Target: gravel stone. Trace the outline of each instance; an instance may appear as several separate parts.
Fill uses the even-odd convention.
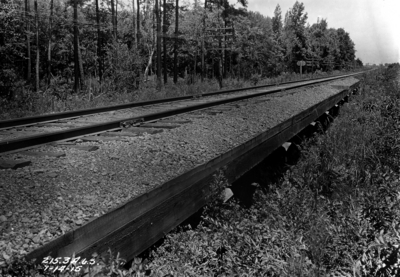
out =
[[[149,134],[144,132],[135,137],[127,137],[125,141],[81,142],[79,146],[95,147],[100,150],[90,152],[56,144],[41,146],[34,151],[66,153],[65,157],[55,158],[31,156],[31,166],[14,170],[0,169],[0,204],[7,217],[0,227],[0,246],[0,253],[13,259],[21,256],[21,249],[28,252],[73,229],[84,224],[88,220],[95,218],[141,194],[206,162],[245,142],[307,108],[341,91],[330,85],[347,86],[353,85],[358,79],[348,78],[322,85],[285,91],[228,105],[229,109],[215,115],[206,115],[205,110],[172,117],[170,121],[188,121],[178,128],[166,129],[161,133]],[[3,157],[12,160],[19,156],[17,152]],[[155,106],[148,109],[136,109],[142,112],[156,111]],[[107,113],[98,118],[105,121],[111,114]],[[45,168],[46,174],[36,174]],[[34,243],[27,243],[25,239],[30,239]],[[38,235],[42,230],[46,231]]]
[[[36,170],[32,170],[32,172],[38,174],[43,173],[46,171],[43,169],[34,169]]]

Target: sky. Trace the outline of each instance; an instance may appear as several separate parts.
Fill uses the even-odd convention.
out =
[[[400,0],[298,0],[305,5],[305,10],[308,14],[308,23],[312,24],[317,22],[318,17],[327,19],[328,24],[328,28],[342,28],[349,33],[351,38],[355,44],[356,53],[356,57],[361,59],[364,64],[368,63],[372,64],[400,62]],[[266,16],[272,17],[276,6],[279,4],[281,8],[283,17],[288,9],[294,6],[295,0],[248,0],[248,10],[256,11]],[[230,0],[231,5],[237,0]]]

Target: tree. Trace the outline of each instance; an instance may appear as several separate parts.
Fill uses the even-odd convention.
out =
[[[111,0],[111,18],[112,22],[113,34],[115,41],[117,38],[117,27],[116,22],[115,7],[114,0]]]
[[[296,70],[297,65],[297,61],[304,59],[306,52],[307,43],[307,39],[305,29],[305,25],[308,17],[307,13],[304,13],[305,8],[303,3],[296,1],[292,9],[289,9],[285,16],[284,37],[284,42],[286,50],[286,56],[288,67],[293,70]]]
[[[161,38],[160,34],[161,30],[161,20],[159,8],[159,1],[161,0],[155,0],[155,14],[157,25],[157,35],[156,33],[157,45],[157,88],[160,89],[161,89],[162,84],[161,77]]]
[[[179,0],[176,0],[175,9],[175,30],[174,49],[174,82],[176,85],[177,81],[178,72],[177,61],[177,55],[178,55],[177,51],[178,45],[178,41],[179,23]],[[206,1],[208,0],[204,0]]]
[[[29,18],[30,8],[30,2],[29,0],[25,0],[25,13],[26,31],[26,35],[27,55],[27,62],[26,79],[28,83],[30,82],[31,74],[31,58],[30,39],[30,22]]]
[[[204,35],[205,37],[206,23],[206,16],[207,0],[205,0],[204,3],[204,8],[202,21],[203,31],[202,29],[201,46],[201,82],[205,81],[204,80],[205,62],[204,58],[205,60],[205,40]]]
[[[167,81],[167,36],[166,38],[168,28],[167,23],[167,13],[166,0],[163,0],[163,64],[164,82],[166,85]]]
[[[339,54],[337,62],[340,63],[342,67],[349,67],[349,65],[353,60],[354,62],[355,54],[354,44],[349,35],[343,28],[339,28],[338,30],[337,28],[337,35],[339,44],[339,48],[340,54]]]
[[[312,63],[312,71],[314,71],[314,67],[319,69],[322,65],[322,64],[330,54],[330,47],[329,42],[330,40],[327,28],[328,25],[326,19],[317,20],[319,21],[308,28],[308,47],[307,51],[306,56]]]
[[[80,81],[79,62],[79,56],[78,51],[79,45],[78,38],[79,34],[78,27],[78,12],[77,8],[78,4],[78,0],[74,0],[73,4],[74,12],[74,72],[75,80],[74,91],[77,92],[80,90],[80,86],[81,80]]]
[[[50,0],[50,14],[49,18],[48,37],[48,65],[47,70],[48,84],[50,84],[51,74],[51,56],[52,38],[52,28],[53,12],[53,8],[54,0]]]
[[[359,67],[363,67],[363,63],[358,57],[355,61],[357,66]]]
[[[273,53],[271,56],[271,62],[272,60],[274,65],[273,68],[273,74],[277,74],[277,73],[282,71],[284,66],[283,63],[283,58],[285,54],[284,49],[282,46],[282,37],[283,27],[282,14],[281,9],[279,3],[274,10],[274,15],[272,19],[272,24],[273,38],[274,38],[272,51]]]
[[[136,36],[137,42],[137,46],[139,46],[141,34],[140,31],[140,25],[141,27],[140,20],[140,4],[139,0],[137,0],[137,15],[136,17],[137,21],[136,25],[137,31],[137,38]]]
[[[38,20],[39,22],[38,13],[37,0],[34,1],[35,16],[35,20],[36,38],[36,62],[35,73],[36,71],[35,78],[35,91],[38,92],[39,90],[39,81],[40,83],[39,75],[40,57],[39,53],[40,49],[39,42],[39,27]]]
[[[279,38],[281,35],[283,26],[282,19],[281,9],[279,4],[275,7],[274,16],[272,19],[272,29],[277,38]]]
[[[276,61],[275,59],[276,45],[273,39],[272,22],[271,18],[268,18],[256,12],[248,12],[248,17],[239,17],[236,21],[238,26],[235,30],[236,35],[235,50],[239,69],[244,78],[251,78],[252,75],[259,76],[263,75],[269,72],[273,72]]]
[[[102,49],[101,36],[100,23],[99,4],[99,0],[95,0],[96,10],[96,18],[97,36],[97,52],[98,70],[98,74],[100,82],[102,81],[103,70],[102,65]]]
[[[136,14],[135,13],[135,0],[132,0],[132,14],[133,18],[132,18],[133,20],[132,21],[134,33],[134,46],[136,50],[138,46],[137,43],[137,25],[135,21]]]

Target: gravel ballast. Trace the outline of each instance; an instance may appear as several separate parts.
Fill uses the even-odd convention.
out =
[[[185,172],[218,156],[308,108],[341,91],[338,86],[350,86],[359,80],[352,77],[316,86],[285,91],[275,94],[226,105],[230,108],[213,115],[198,111],[170,118],[168,120],[191,121],[173,129],[165,129],[160,133],[150,135],[146,133],[136,137],[125,137],[125,141],[82,142],[78,145],[99,146],[97,151],[84,151],[64,145],[54,146],[44,146],[31,150],[50,152],[65,153],[65,156],[25,156],[19,153],[5,156],[6,159],[28,159],[32,162],[30,166],[17,169],[0,169],[0,266],[13,259],[24,255],[51,240],[73,229],[81,226],[89,220],[104,214],[109,210]]]

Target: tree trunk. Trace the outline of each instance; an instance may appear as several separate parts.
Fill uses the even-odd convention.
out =
[[[156,0],[155,3],[155,13],[157,25],[156,39],[157,47],[157,89],[161,89],[162,84],[161,75],[161,39],[160,34],[161,30],[161,26],[159,10],[159,0]]]
[[[218,37],[219,53],[218,70],[218,78],[220,89],[223,87],[223,78],[222,67],[223,51],[220,49],[222,49],[221,36]],[[220,8],[220,3],[218,0],[218,24],[220,27],[220,12],[219,14]],[[220,28],[218,33],[221,34],[221,30]]]
[[[193,72],[193,76],[192,80],[194,84],[196,81],[196,75],[197,71],[196,73],[197,61],[197,56],[198,50],[196,46],[196,49],[194,53],[194,57]]]
[[[223,58],[223,78],[226,78],[227,76],[227,62],[228,64],[227,53],[226,49],[227,47],[227,36],[226,34],[227,22],[228,21],[224,20],[224,41]]]
[[[152,59],[154,52],[154,46],[151,50],[151,52],[149,58],[148,63],[145,70],[144,75],[144,80],[146,81],[148,77],[148,73],[150,68],[152,64]]]
[[[140,5],[139,0],[137,0],[137,21],[136,25],[137,31],[137,47],[139,46],[140,38],[141,35],[140,30]]]
[[[99,0],[96,0],[96,21],[97,27],[97,52],[98,68],[99,80],[101,83],[102,79],[103,70],[102,67],[102,54],[101,35],[100,24],[99,5]]]
[[[48,34],[49,38],[48,45],[48,62],[47,73],[48,81],[47,79],[48,84],[50,84],[51,76],[51,51],[52,33],[52,28],[53,10],[53,0],[51,0],[50,3],[50,12],[49,23]]]
[[[111,0],[111,19],[112,21],[113,35],[115,41],[117,37],[116,35],[117,31],[116,33],[116,26],[115,22],[116,24],[115,15],[115,7],[114,0]]]
[[[79,70],[79,74],[81,85],[80,87],[82,88],[83,87],[84,77],[83,61],[81,53],[79,38],[79,35],[78,38],[78,54]]]
[[[25,12],[26,30],[26,34],[27,54],[27,62],[26,79],[27,83],[29,83],[31,78],[31,58],[30,39],[30,21],[29,17],[30,7],[30,2],[29,0],[25,0]]]
[[[77,24],[78,20],[77,5],[77,1],[79,0],[74,0],[73,6],[74,10],[74,75],[75,79],[74,88],[75,93],[77,93],[80,89],[80,83],[79,64],[79,58],[78,49],[79,45],[78,38],[79,33],[78,32],[78,26]]]
[[[237,80],[239,81],[241,77],[241,61],[239,60],[238,64],[237,67],[238,65],[238,69]]]
[[[204,44],[205,30],[206,24],[205,26],[206,12],[207,4],[207,0],[205,0],[204,7],[203,24],[203,31],[201,43],[201,82],[205,81],[204,80],[205,60],[204,62],[205,56],[205,48]]]
[[[150,13],[150,0],[146,0],[145,10],[144,11],[144,15],[146,16],[146,20],[147,19]],[[153,14],[152,12],[153,16],[153,21],[154,19],[154,10],[153,8]],[[155,26],[154,24],[153,26]],[[154,29],[153,27],[152,29]]]
[[[218,62],[218,78],[220,89],[224,88],[223,87],[223,83],[222,68],[222,59],[221,57],[222,55],[220,51],[220,58]]]
[[[229,59],[229,75],[232,79],[232,72],[234,75],[234,72],[232,66],[232,47],[230,52]]]
[[[137,49],[137,25],[135,21],[136,21],[135,14],[136,13],[135,10],[135,0],[132,0],[132,6],[133,22],[132,20],[133,24],[134,38],[134,48]]]
[[[36,37],[36,48],[37,46],[36,53],[36,66],[35,83],[35,91],[38,92],[39,90],[39,57],[40,59],[39,50],[39,32],[38,15],[37,0],[35,0],[34,4],[35,14],[35,19]]]
[[[205,81],[204,80],[204,30],[203,33],[201,40],[201,82]]]
[[[178,70],[177,65],[177,49],[178,45],[177,44],[178,37],[179,23],[179,0],[176,0],[175,11],[175,18],[176,16],[175,23],[175,36],[176,36],[174,40],[174,82],[176,85],[177,81]]]
[[[152,16],[151,21],[152,19],[152,26],[153,26],[150,30],[152,40],[151,43],[151,48],[154,48],[155,53],[157,50],[157,39],[156,35],[157,27],[157,22],[155,10],[155,7],[152,7],[152,12],[150,12],[150,5],[149,0],[147,0],[146,3],[146,18]],[[150,69],[149,67],[150,75],[150,76],[154,74],[157,75],[157,55],[153,55],[152,58],[152,63]],[[150,21],[150,19],[147,20]]]
[[[167,18],[166,7],[166,0],[163,0],[163,53],[164,57],[163,62],[164,83],[165,85],[167,82],[167,37],[166,39],[167,31],[167,21],[166,16]]]

